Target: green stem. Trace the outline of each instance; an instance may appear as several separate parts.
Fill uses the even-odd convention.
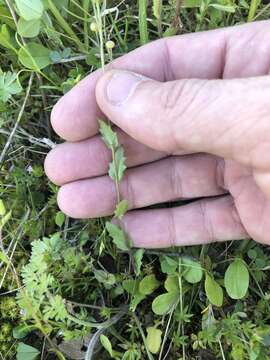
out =
[[[149,360],[154,360],[153,357],[150,352],[148,348],[146,340],[145,335],[141,326],[140,322],[135,313],[132,313],[134,319],[141,335],[143,341],[147,354]]]
[[[85,46],[84,45],[77,36],[67,22],[63,17],[58,9],[54,4],[52,0],[48,0],[48,7],[58,22],[59,24],[63,29],[71,38],[76,44],[81,52],[86,52]]]
[[[261,0],[251,0],[250,7],[249,6],[248,22],[249,22],[253,21],[256,14],[257,9],[260,4]]]
[[[183,298],[182,293],[183,295],[182,286],[182,276],[180,272],[181,270],[181,260],[179,260],[179,267],[180,269],[178,279],[179,286],[180,298],[180,311],[182,315],[183,313]],[[184,329],[184,323],[181,319],[181,326],[182,336],[184,337],[185,332]],[[183,360],[185,360],[185,346],[183,342],[182,349],[182,356]]]
[[[85,47],[88,51],[89,47],[89,30],[88,13],[90,4],[90,0],[83,0],[84,18],[84,41]]]
[[[119,182],[117,178],[117,168],[115,158],[115,149],[112,149],[112,160],[116,176],[115,184],[117,196],[117,204],[119,204],[121,200],[119,186]]]

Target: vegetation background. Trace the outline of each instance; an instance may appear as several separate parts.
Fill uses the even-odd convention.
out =
[[[169,1],[35,0],[0,0],[0,249],[0,359],[110,359],[206,359],[261,360],[270,359],[270,327],[269,248],[250,241],[235,242],[169,249],[163,251],[127,250],[116,233],[112,240],[107,232],[104,220],[79,221],[67,218],[58,210],[56,202],[57,187],[50,183],[44,174],[43,161],[46,154],[59,140],[52,131],[49,122],[50,112],[56,100],[89,73],[101,66],[102,60],[108,61],[156,38],[233,25],[268,18],[270,14],[270,1],[250,0],[173,0]]]

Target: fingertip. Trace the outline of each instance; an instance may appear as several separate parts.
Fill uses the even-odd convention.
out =
[[[79,205],[77,201],[76,200],[76,193],[74,193],[73,188],[73,187],[68,184],[61,186],[58,191],[57,198],[57,203],[60,210],[65,214],[70,217],[77,219],[84,219],[88,217],[81,209],[78,205]]]
[[[44,162],[44,169],[45,173],[51,182],[52,182],[56,185],[61,185],[61,182],[59,182],[58,173],[58,169],[56,161],[55,153],[55,149],[52,149],[46,156]]]

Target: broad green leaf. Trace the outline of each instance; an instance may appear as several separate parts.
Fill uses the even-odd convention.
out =
[[[100,341],[103,346],[107,351],[112,358],[113,356],[113,354],[112,345],[110,341],[107,336],[106,336],[102,334],[100,337]]]
[[[116,132],[113,131],[110,125],[105,122],[101,120],[99,120],[99,130],[103,140],[109,149],[116,149],[119,145],[117,136]]]
[[[178,266],[178,261],[177,261],[172,258],[168,256],[162,256],[160,259],[161,269],[163,273],[167,274],[171,274],[175,273],[176,270]]]
[[[135,251],[134,256],[135,270],[135,274],[138,276],[140,273],[142,264],[142,260],[144,252],[144,249],[139,249]]]
[[[128,239],[123,230],[118,226],[110,222],[106,222],[106,228],[109,234],[112,238],[114,243],[117,247],[119,249],[124,251],[128,251],[130,248]]]
[[[27,68],[33,70],[38,71],[46,67],[51,64],[50,54],[50,50],[42,45],[37,43],[29,43],[25,46],[21,47],[18,54],[19,54],[19,59],[22,64]]]
[[[184,271],[183,276],[186,281],[192,284],[194,284],[200,282],[202,278],[203,274],[202,268],[200,263],[189,258],[185,257],[184,256],[181,260],[181,262],[183,266]]]
[[[41,0],[15,0],[15,2],[19,12],[19,15],[28,21],[31,20],[40,19],[42,16],[44,8]]]
[[[3,200],[0,199],[0,216],[4,216],[6,214],[6,210]],[[1,95],[0,97],[1,99]]]
[[[115,217],[119,218],[117,219],[122,219],[123,215],[124,216],[128,209],[128,201],[124,199],[125,200],[123,200],[118,203],[114,214],[115,214]]]
[[[248,289],[249,283],[249,273],[247,268],[243,260],[239,259],[236,259],[230,264],[225,273],[224,283],[225,285],[226,290],[229,296],[233,299],[239,299],[243,298],[246,294]]]
[[[179,292],[179,284],[178,275],[169,275],[166,280],[164,284],[165,289],[169,292]]]
[[[147,334],[146,343],[149,350],[152,354],[156,354],[159,352],[161,344],[161,338],[162,332],[161,330],[154,327],[149,327],[145,330],[147,330]]]
[[[115,157],[113,162],[110,163],[109,174],[109,176],[115,181],[121,182],[119,181],[121,181],[125,171],[126,167],[125,163],[126,157],[125,159],[123,147],[118,147],[115,153]]]
[[[175,292],[171,292],[167,293],[157,296],[152,303],[152,309],[155,314],[159,315],[163,315],[169,313],[175,306],[178,303],[179,299],[179,294]]]
[[[15,73],[7,72],[2,72],[4,73],[0,73],[0,101],[5,102],[7,102],[13,94],[14,95],[19,93],[23,90],[22,89],[17,79],[17,75]]]
[[[65,216],[63,212],[59,211],[58,211],[55,217],[55,223],[57,226],[62,227],[65,221]]]
[[[27,38],[31,38],[35,37],[39,34],[41,23],[39,19],[37,19],[26,21],[25,19],[21,18],[20,18],[18,22],[18,33],[23,37]]]
[[[33,347],[23,343],[19,343],[17,349],[17,354],[16,359],[19,360],[35,360],[40,353],[37,349]]]
[[[223,302],[223,291],[221,287],[212,277],[207,274],[206,273],[205,284],[205,290],[207,297],[212,304],[219,307],[222,306]]]
[[[140,280],[139,289],[140,293],[146,295],[152,294],[155,290],[156,289],[159,287],[160,283],[156,278],[154,274],[153,274],[145,276],[141,281]]]

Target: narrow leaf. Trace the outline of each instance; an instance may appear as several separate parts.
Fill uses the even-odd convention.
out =
[[[205,284],[205,290],[207,297],[212,304],[219,307],[222,306],[223,302],[223,291],[221,287],[212,277],[207,274],[206,273]]]
[[[112,345],[110,341],[107,336],[106,336],[102,334],[100,337],[100,341],[103,346],[107,351],[112,358],[113,356],[113,354]]]

